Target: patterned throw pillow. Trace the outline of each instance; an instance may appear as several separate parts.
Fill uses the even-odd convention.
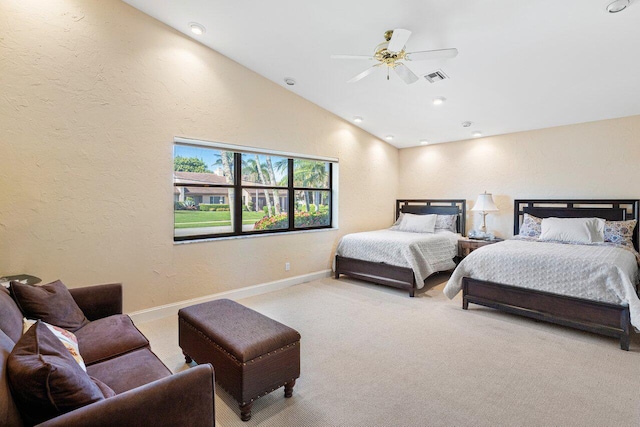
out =
[[[604,231],[604,241],[619,244],[633,248],[633,233],[637,223],[637,220],[627,220],[625,221],[606,221]]]
[[[523,217],[523,221],[520,227],[519,235],[526,237],[539,238],[541,233],[541,229],[542,219],[525,213]]]
[[[80,354],[77,338],[73,333],[59,327],[43,322],[49,329],[60,341],[69,352],[73,358],[85,372],[87,371],[84,360]],[[23,334],[27,332],[37,321],[32,319],[23,318]]]
[[[59,340],[43,322],[37,321],[16,343],[11,353],[6,359],[6,370],[13,397],[23,417],[26,425],[35,425],[65,413],[105,398],[102,391],[80,367]]]
[[[446,230],[456,233],[456,223],[457,215],[439,215],[438,213],[436,220],[435,226],[435,230]]]

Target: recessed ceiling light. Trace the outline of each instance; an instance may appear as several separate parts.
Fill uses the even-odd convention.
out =
[[[471,126],[472,124],[472,122],[470,121],[464,121],[466,122],[462,122],[462,127],[465,127],[466,128]]]
[[[421,140],[420,139],[420,144],[423,145],[428,145],[429,143],[429,141],[425,139]]]
[[[201,35],[205,33],[206,31],[205,27],[200,24],[193,22],[192,21],[189,25],[191,32],[197,35]]]
[[[284,82],[288,85],[290,86],[294,86],[296,83],[296,81],[292,78],[284,78]]]
[[[358,123],[359,123],[363,122],[363,118],[359,116],[354,116],[353,118],[353,122]]]
[[[610,13],[616,13],[620,12],[624,10],[629,6],[630,2],[629,0],[617,0],[607,5],[606,10]]]
[[[433,105],[439,105],[443,104],[446,100],[446,98],[442,97],[437,97],[433,99]]]
[[[393,135],[388,135],[384,137],[386,138],[385,139],[388,141],[392,141],[394,139]]]
[[[471,133],[474,138],[480,137],[482,136],[482,132],[480,131],[475,131]]]

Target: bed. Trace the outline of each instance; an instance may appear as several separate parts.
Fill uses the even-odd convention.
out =
[[[396,220],[402,212],[417,215],[455,215],[455,229],[447,235],[443,234],[425,237],[431,242],[425,242],[424,233],[413,233],[389,230],[380,230],[373,232],[355,233],[344,236],[341,240],[336,251],[334,270],[336,280],[341,274],[366,281],[407,290],[412,298],[417,291],[425,291],[424,280],[435,272],[453,269],[455,265],[452,258],[457,254],[458,233],[465,233],[466,201],[458,199],[412,199],[410,200],[396,200]],[[449,252],[452,256],[442,260],[443,252]],[[438,255],[442,259],[430,259]]]
[[[507,312],[617,338],[623,350],[628,350],[632,323],[640,327],[640,301],[637,294],[638,266],[638,225],[632,232],[633,249],[599,243],[577,245],[547,242],[521,237],[486,246],[472,253],[460,263],[443,291],[450,299],[462,290],[462,308],[466,310],[471,303],[493,308]],[[542,218],[600,218],[611,221],[638,220],[639,200],[515,200],[514,219],[514,235],[518,237],[524,214]]]

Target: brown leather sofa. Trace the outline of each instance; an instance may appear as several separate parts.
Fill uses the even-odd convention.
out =
[[[205,364],[173,375],[151,350],[147,339],[133,324],[128,316],[122,314],[122,287],[119,283],[70,289],[72,296],[90,322],[75,332],[81,353],[86,365],[88,374],[109,386],[117,395],[66,413],[43,423],[42,426],[172,426],[184,425],[195,426],[215,426],[214,397],[214,373],[211,365]],[[23,426],[23,419],[13,399],[7,376],[6,362],[9,355],[22,333],[22,313],[6,289],[0,286],[0,426]]]

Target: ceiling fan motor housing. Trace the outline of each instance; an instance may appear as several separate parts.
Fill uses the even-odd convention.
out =
[[[377,46],[373,55],[375,59],[379,61],[392,68],[396,67],[396,61],[404,60],[406,55],[405,51],[404,49],[399,52],[392,52],[387,49],[389,43],[388,41],[382,43]]]

